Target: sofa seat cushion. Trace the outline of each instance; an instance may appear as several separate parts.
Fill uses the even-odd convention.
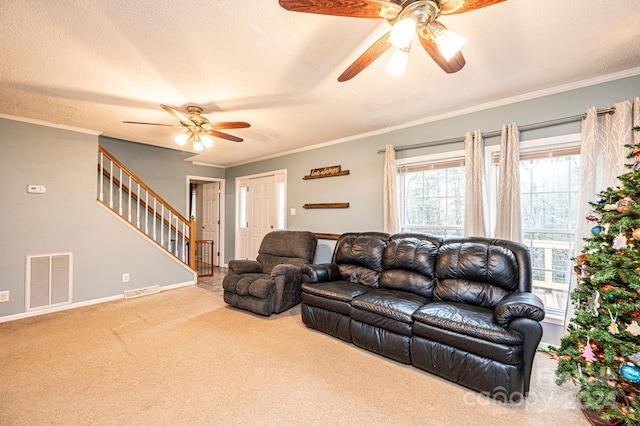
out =
[[[378,327],[408,336],[412,334],[413,313],[430,300],[420,295],[397,290],[387,289],[376,289],[359,296],[354,299],[351,304],[352,306],[351,317],[355,320]]]
[[[522,335],[512,332],[497,324],[494,318],[493,310],[484,307],[453,302],[432,302],[422,307],[415,312],[413,316],[415,321],[437,328],[500,344],[517,345],[521,345],[523,341]]]
[[[414,335],[452,347],[506,364],[517,365],[522,361],[523,349],[522,345],[523,339],[520,334],[509,331],[495,323],[492,310],[478,306],[441,302],[434,302],[419,309],[414,315],[413,331]]]
[[[371,288],[362,284],[355,283],[348,281],[329,281],[331,282],[313,283],[303,283],[301,287],[302,293],[302,303],[324,309],[331,312],[335,312],[344,315],[349,316],[351,312],[351,302],[354,298],[363,294],[371,290]]]
[[[371,290],[371,288],[365,285],[343,280],[345,281],[334,281],[319,283],[303,283],[301,288],[303,293],[307,293],[315,296],[346,302],[350,302],[355,298]]]
[[[223,282],[223,288],[224,290],[232,293],[236,293],[241,295],[245,295],[249,294],[249,288],[252,282],[256,280],[262,279],[266,279],[270,278],[270,274],[260,273],[249,273],[245,274],[230,274],[225,277],[226,278]]]

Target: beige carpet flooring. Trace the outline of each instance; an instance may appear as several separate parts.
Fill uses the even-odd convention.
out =
[[[521,403],[505,405],[411,367],[386,359],[305,327],[301,321],[299,306],[279,315],[265,318],[226,306],[214,279],[203,286],[191,286],[133,299],[117,301],[0,324],[0,425],[414,425],[588,425],[572,395],[575,391],[572,385],[556,386],[554,382],[555,361],[543,353],[537,353],[529,399]]]

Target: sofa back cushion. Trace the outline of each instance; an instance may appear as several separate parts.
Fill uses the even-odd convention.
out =
[[[495,240],[484,238],[454,238],[445,240],[439,250],[436,266],[436,275],[437,281],[433,294],[434,300],[459,302],[492,308],[507,294],[518,290],[521,279],[521,273],[516,256],[509,247],[494,244]]]
[[[432,298],[435,282],[435,270],[439,241],[433,238],[426,237],[403,237],[393,236],[385,249],[382,260],[382,271],[379,281],[380,287],[405,291],[421,295],[430,299]]]
[[[350,233],[342,234],[338,240],[334,250],[332,262],[338,266],[340,273],[342,279],[372,287],[377,288],[381,269],[382,257],[384,250],[387,245],[389,234],[374,232],[366,233]]]
[[[313,233],[306,231],[283,231],[274,231],[266,234],[261,243],[258,253],[257,260],[263,265],[262,272],[270,274],[273,268],[280,264],[291,264],[302,267],[305,264],[312,263],[314,258],[317,245],[317,238]]]

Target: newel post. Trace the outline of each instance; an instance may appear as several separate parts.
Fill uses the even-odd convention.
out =
[[[191,216],[189,223],[189,266],[196,271],[196,221],[194,216]]]

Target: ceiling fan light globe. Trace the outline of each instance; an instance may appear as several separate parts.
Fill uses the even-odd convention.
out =
[[[183,146],[184,146],[190,137],[191,136],[187,133],[184,133],[177,135],[174,139],[177,144],[182,147]]]
[[[392,55],[385,68],[385,71],[394,76],[400,77],[403,76],[407,65],[409,53],[409,48],[403,49],[397,49]]]
[[[203,143],[200,141],[194,141],[193,146],[194,151],[199,152],[203,151],[204,149]]]
[[[429,27],[433,35],[434,40],[440,52],[447,61],[454,57],[461,49],[466,42],[466,39],[462,36],[450,30],[438,27],[434,24],[430,22]]]
[[[212,138],[204,134],[200,136],[201,142],[204,148],[209,148],[213,146],[214,142]]]
[[[410,45],[417,31],[417,23],[413,17],[408,17],[395,22],[389,34],[389,40],[392,45],[397,48],[400,49],[404,48]]]

